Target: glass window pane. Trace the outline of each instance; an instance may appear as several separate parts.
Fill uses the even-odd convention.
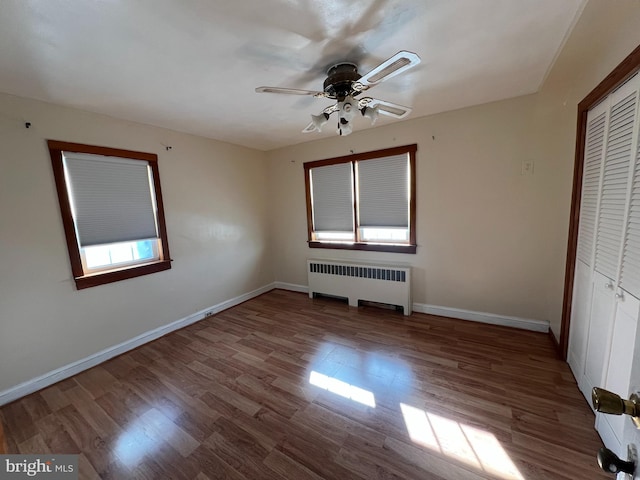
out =
[[[84,249],[84,253],[87,267],[91,269],[94,268],[110,265],[111,263],[110,251],[109,246],[94,246],[92,247],[88,247]]]
[[[127,242],[122,244],[113,244],[110,249],[113,264],[128,262],[133,261],[133,251],[131,243]]]
[[[116,268],[126,265],[133,265],[159,259],[158,246],[158,239],[149,239],[132,242],[123,242],[111,244],[86,247],[81,250],[84,257],[86,267],[89,271],[106,270],[111,267]]]
[[[316,240],[335,241],[344,241],[351,242],[355,241],[355,236],[352,231],[346,232],[335,232],[337,231],[331,232],[325,231],[323,232],[315,232]]]
[[[359,230],[363,241],[367,241],[389,243],[406,243],[409,239],[409,229],[407,228],[370,227],[364,227]]]
[[[139,260],[151,259],[156,255],[153,248],[153,244],[158,242],[151,240],[141,240],[136,243],[134,250],[134,259]]]

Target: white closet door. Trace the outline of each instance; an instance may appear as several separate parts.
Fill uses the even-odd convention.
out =
[[[611,279],[596,271],[594,275],[593,290],[587,344],[585,359],[584,375],[579,380],[579,388],[591,405],[591,391],[593,387],[601,387],[603,383],[604,371],[604,366],[608,357],[609,349],[609,340],[615,304],[614,293],[615,286]]]
[[[571,322],[571,327],[569,337],[569,343],[567,360],[571,368],[576,379],[580,379],[584,373],[585,359],[588,335],[591,304],[592,288],[592,269],[580,260],[577,260],[574,276],[574,284],[572,301]]]
[[[637,91],[634,84],[628,83],[611,95],[611,110],[606,145],[603,177],[596,238],[595,257],[595,270],[613,280],[617,280],[620,261],[629,176],[631,171],[631,165],[634,125],[637,107]]]
[[[622,262],[620,278],[620,285],[622,289],[631,294],[636,298],[640,300],[640,138],[640,105],[636,105],[636,127],[634,131],[634,137],[631,149],[633,170],[630,186],[631,191],[629,205],[627,213],[625,236],[623,248]],[[634,78],[636,89],[640,91],[640,73]],[[640,104],[640,100],[636,100],[636,104]]]
[[[631,393],[631,378],[638,319],[640,311],[640,214],[638,210],[640,202],[640,156],[639,149],[640,107],[639,102],[640,76],[638,75],[622,88],[619,97],[623,97],[625,114],[624,141],[620,141],[618,156],[626,158],[629,163],[627,206],[625,210],[624,225],[624,241],[622,252],[619,287],[617,288],[615,313],[610,337],[611,341],[604,381],[604,388],[625,397]],[[601,435],[606,446],[612,450],[619,453],[626,449],[626,442],[624,438],[625,425],[629,420],[624,416],[615,416],[598,414],[596,426]],[[629,122],[632,134],[627,136]]]
[[[632,170],[632,154],[635,137],[637,104],[637,87],[635,81],[629,81],[609,96],[609,118],[604,141],[604,161],[600,185],[601,185],[595,229],[594,283],[585,356],[585,374],[578,382],[582,392],[589,399],[592,387],[605,384],[615,325],[614,321],[616,304],[614,295],[618,285],[630,181]]]
[[[609,105],[609,101],[603,101],[588,112],[583,175],[583,181],[581,198],[577,253],[577,259],[588,266],[593,266],[593,261],[596,219],[599,203],[599,197],[605,142],[605,134],[608,129],[608,117],[607,112]]]
[[[599,203],[599,196],[604,156],[605,134],[608,128],[608,114],[609,102],[605,100],[588,112],[585,145],[585,152],[577,249],[577,257],[574,275],[574,286],[572,300],[571,327],[569,337],[568,362],[576,378],[580,381],[584,373],[591,307],[593,262],[595,239],[596,220]]]
[[[616,393],[626,398],[629,394],[635,342],[638,317],[640,310],[640,300],[619,290],[616,303],[615,322],[615,327],[613,331],[606,378],[602,385],[605,389]],[[623,445],[623,438],[625,423],[630,421],[627,416],[608,415],[597,413],[596,427],[607,447],[615,452],[620,452]]]

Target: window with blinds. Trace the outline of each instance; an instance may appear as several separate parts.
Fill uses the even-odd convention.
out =
[[[416,248],[415,233],[415,160],[416,144],[389,149],[312,162],[304,163],[307,197],[309,247],[355,249],[415,253]]]
[[[351,163],[342,163],[315,168],[310,171],[311,195],[313,202],[313,219],[314,231],[317,238],[323,240],[342,240],[355,241],[354,229],[353,190],[353,171]]]
[[[129,278],[170,268],[156,156],[151,154],[53,141],[49,141],[49,146],[74,278],[79,289]]]

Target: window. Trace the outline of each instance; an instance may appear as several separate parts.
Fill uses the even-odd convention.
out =
[[[351,249],[407,253],[416,253],[415,210],[415,156],[418,146],[414,144],[405,146],[312,162],[304,163],[307,206],[308,240],[311,248],[322,248]]]
[[[165,270],[171,269],[157,161],[157,156],[153,154],[48,140],[48,143],[73,275],[78,289],[86,288]]]

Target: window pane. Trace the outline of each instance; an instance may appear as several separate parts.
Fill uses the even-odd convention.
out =
[[[333,241],[339,242],[340,241],[352,242],[355,241],[355,236],[353,231],[349,232],[316,232],[315,236],[316,240]]]
[[[312,193],[313,215],[314,232],[328,231],[349,232],[353,233],[353,196],[352,163],[345,163],[313,168],[310,172]]]
[[[153,239],[130,242],[123,242],[105,245],[100,245],[81,248],[81,251],[84,257],[87,270],[105,270],[111,267],[116,268],[126,265],[130,265],[159,259],[158,250],[158,240]]]
[[[158,243],[156,241],[148,240],[144,240],[136,242],[136,246],[134,250],[134,258],[137,260],[141,260],[154,258],[155,254],[153,247],[153,245]]]
[[[133,255],[132,246],[129,242],[124,244],[116,244],[111,246],[110,251],[112,259],[112,263],[115,264],[129,262],[133,261]]]
[[[88,247],[84,249],[84,253],[86,262],[88,268],[95,268],[104,266],[111,265],[111,261],[110,250],[108,246],[96,246],[92,247]]]
[[[407,243],[409,240],[409,229],[407,228],[368,227],[364,227],[360,229],[361,240],[365,241],[385,243]]]
[[[409,228],[409,163],[407,153],[397,156],[366,160],[357,163],[358,188],[359,196],[359,223],[361,227],[377,226]]]

